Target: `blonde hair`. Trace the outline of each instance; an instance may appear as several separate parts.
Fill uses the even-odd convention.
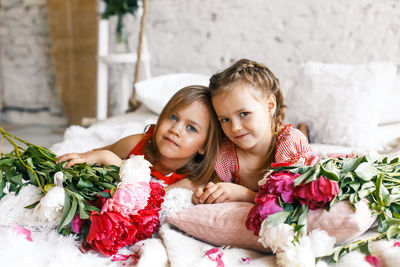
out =
[[[160,125],[163,120],[168,119],[171,114],[180,109],[185,107],[194,102],[202,103],[207,109],[210,115],[210,119],[208,127],[207,136],[206,140],[203,146],[204,152],[202,155],[198,154],[187,164],[175,171],[178,173],[183,174],[188,178],[198,181],[199,183],[203,183],[209,180],[214,170],[214,164],[221,138],[221,132],[219,124],[211,102],[211,94],[208,88],[204,86],[193,85],[181,89],[171,98],[162,111],[155,126],[153,135],[149,139],[144,146],[144,153],[151,162],[157,162],[159,158],[159,151],[156,142],[156,134]]]
[[[283,124],[285,113],[286,105],[285,105],[278,78],[264,65],[248,59],[241,59],[230,67],[221,72],[214,74],[210,79],[209,88],[213,97],[223,91],[231,90],[233,86],[239,83],[249,83],[255,87],[253,88],[260,90],[263,96],[269,97],[272,93],[276,99],[276,109],[272,117],[271,126],[273,132],[277,132],[278,128]]]

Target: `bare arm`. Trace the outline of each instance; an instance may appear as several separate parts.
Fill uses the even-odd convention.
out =
[[[196,190],[197,186],[197,184],[190,180],[191,179],[185,178],[179,181],[167,186],[165,189],[166,192],[174,188],[183,188],[188,189],[194,192]]]
[[[128,156],[133,147],[140,141],[143,136],[142,134],[136,134],[124,138],[111,145],[96,149],[83,153],[71,153],[65,154],[57,158],[57,163],[61,162],[68,161],[66,168],[68,168],[75,164],[79,164],[85,162],[89,164],[110,165],[114,165],[118,166],[121,164],[122,160],[128,158]]]
[[[145,135],[141,134],[134,134],[136,135],[131,135],[126,137],[119,140],[115,143],[101,148],[94,149],[94,151],[101,150],[108,150],[114,153],[119,157],[122,159],[127,159],[129,154],[131,151],[138,143],[143,137]]]

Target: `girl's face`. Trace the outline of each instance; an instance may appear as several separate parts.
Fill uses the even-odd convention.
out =
[[[212,103],[224,133],[230,140],[240,148],[247,151],[252,149],[263,148],[268,149],[272,139],[271,120],[270,112],[275,112],[275,99],[272,94],[269,98],[263,97],[251,84],[241,83],[236,85],[230,90],[222,92],[212,97]]]
[[[209,110],[202,103],[195,101],[169,114],[160,124],[156,136],[156,142],[162,159],[176,160],[177,165],[181,160],[183,166],[189,161],[198,153],[202,154],[204,145],[206,140],[209,126],[210,118]]]

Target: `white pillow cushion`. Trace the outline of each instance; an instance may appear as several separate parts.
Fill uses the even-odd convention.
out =
[[[400,121],[400,74],[398,74],[394,80],[393,87],[389,89],[388,95],[384,101],[383,109],[379,117],[379,124],[384,125],[384,124],[399,123]]]
[[[369,149],[376,146],[376,133],[378,121],[384,100],[392,86],[396,72],[396,66],[388,63],[372,63],[361,65],[328,64],[313,62],[309,62],[302,65],[301,81],[298,88],[289,92],[286,97],[288,106],[287,117],[290,122],[295,123],[305,122],[309,127],[311,141],[317,143],[349,146],[358,149]]]
[[[184,87],[191,85],[199,85],[208,86],[210,76],[201,74],[187,73],[175,73],[173,74],[164,75],[152,78],[136,83],[135,87],[137,99],[145,105],[151,110],[157,114],[160,114],[162,110],[167,103],[174,94],[179,90]]]

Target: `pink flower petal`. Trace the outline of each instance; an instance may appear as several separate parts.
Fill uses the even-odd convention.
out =
[[[250,264],[251,259],[250,258],[250,257],[243,258],[243,256],[241,259],[242,263],[246,264]]]
[[[393,247],[400,247],[400,242],[395,242],[393,245]]]
[[[206,252],[205,255],[211,260],[217,262],[217,267],[225,267],[224,263],[222,259],[223,253],[222,251],[218,253],[216,257],[214,258],[213,259],[210,255],[215,253],[219,251],[219,248],[214,247]]]
[[[14,229],[17,233],[18,234],[22,234],[26,236],[25,239],[27,239],[29,241],[33,241],[31,237],[31,231],[15,223],[13,223],[13,231]]]
[[[365,260],[369,263],[375,267],[380,267],[379,261],[378,258],[375,257],[371,255],[367,255],[366,257],[365,255]]]

